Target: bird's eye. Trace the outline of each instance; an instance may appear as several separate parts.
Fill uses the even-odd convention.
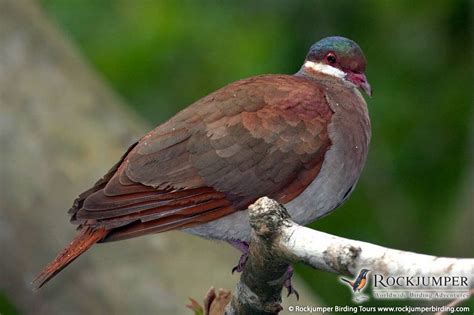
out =
[[[336,62],[336,57],[333,53],[329,53],[326,57],[327,62],[331,64],[335,64]]]

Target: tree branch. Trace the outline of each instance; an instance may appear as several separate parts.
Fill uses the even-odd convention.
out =
[[[249,207],[250,224],[252,228],[252,233],[249,251],[249,257],[247,261],[239,283],[238,283],[234,293],[233,298],[226,311],[226,314],[276,314],[282,309],[281,304],[281,293],[285,279],[285,275],[289,266],[289,259],[279,250],[273,247],[279,243],[279,233],[277,233],[286,223],[290,217],[286,210],[273,200],[266,198],[262,198]]]
[[[249,207],[249,214],[252,231],[249,258],[239,283],[236,288],[231,302],[226,309],[226,314],[277,314],[281,308],[281,293],[285,273],[290,263],[297,262],[302,262],[314,268],[331,272],[342,275],[350,275],[354,276],[363,268],[367,268],[374,272],[390,275],[399,274],[440,276],[461,275],[469,277],[469,283],[474,283],[474,259],[448,258],[432,256],[391,249],[368,243],[339,237],[304,227],[293,222],[283,206],[268,198],[262,197]]]

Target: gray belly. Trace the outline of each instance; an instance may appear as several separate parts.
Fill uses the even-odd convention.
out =
[[[190,228],[182,229],[184,232],[210,239],[227,240],[240,240],[245,241],[250,238],[250,228],[248,214],[248,210],[239,211],[214,221],[213,221]]]
[[[357,150],[361,150],[361,144],[349,143],[347,140],[339,142],[335,141],[333,145],[327,152],[320,172],[313,182],[297,197],[285,205],[293,220],[299,224],[304,225],[314,221],[318,218],[327,214],[338,207],[349,197],[357,182],[362,169],[362,165],[358,165],[358,155],[362,153]]]

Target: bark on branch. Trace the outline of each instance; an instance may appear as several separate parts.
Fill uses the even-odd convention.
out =
[[[331,272],[342,275],[350,275],[354,276],[363,268],[367,268],[374,272],[390,275],[402,274],[439,276],[460,275],[469,277],[469,283],[474,283],[474,259],[437,257],[392,249],[364,242],[339,237],[301,226],[293,222],[283,206],[268,198],[262,197],[249,208],[250,223],[253,228],[250,245],[250,253],[248,261],[239,283],[236,288],[231,303],[227,306],[226,314],[276,314],[280,311],[281,293],[285,273],[289,264],[295,262],[302,262],[314,268]]]

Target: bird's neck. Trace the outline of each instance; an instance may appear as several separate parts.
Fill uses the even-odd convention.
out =
[[[306,60],[300,70],[294,75],[299,76],[315,79],[323,77],[330,77],[342,80],[344,80],[346,76],[345,72],[335,67],[322,63],[317,63],[312,61]]]

